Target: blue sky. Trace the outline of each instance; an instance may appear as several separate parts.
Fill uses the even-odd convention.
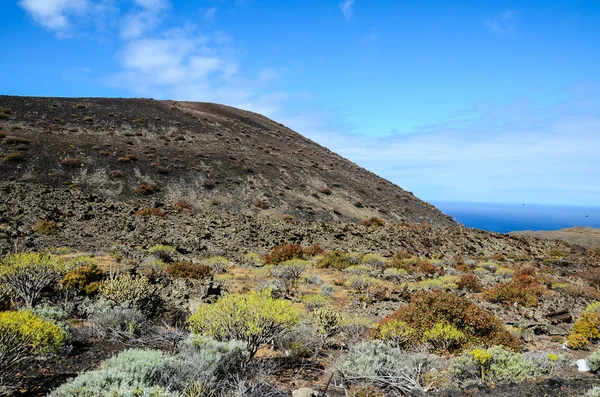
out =
[[[428,200],[600,205],[600,0],[524,1],[420,1],[336,0],[330,1],[204,0],[6,0],[0,15],[1,52],[0,93],[13,95],[146,97],[217,102],[263,113]]]

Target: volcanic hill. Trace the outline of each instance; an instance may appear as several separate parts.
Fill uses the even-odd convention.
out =
[[[295,219],[350,222],[375,216],[393,222],[419,223],[426,222],[434,226],[450,226],[456,223],[434,207],[388,181],[358,166],[284,126],[258,114],[218,104],[134,99],[74,98],[52,98],[0,96],[0,181],[13,180],[59,188],[69,187],[118,201],[124,201],[146,196],[154,200],[170,202],[183,201],[196,208],[208,208],[249,215],[260,212],[276,217],[292,215]]]

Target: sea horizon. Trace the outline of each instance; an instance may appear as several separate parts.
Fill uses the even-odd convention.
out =
[[[547,230],[557,230],[571,227],[582,226],[600,228],[600,206],[563,205],[516,203],[493,203],[471,202],[437,201],[430,201],[440,210],[453,218],[458,222],[468,227],[503,233],[528,230],[534,231]]]

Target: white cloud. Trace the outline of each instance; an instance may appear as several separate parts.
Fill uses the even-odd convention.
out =
[[[127,39],[133,39],[138,38],[151,31],[161,24],[161,13],[170,6],[170,2],[167,0],[132,0],[133,4],[139,7],[139,9],[135,10],[124,16],[121,28],[121,37]]]
[[[54,31],[58,34],[63,34],[69,29],[70,25],[69,18],[74,15],[82,14],[87,10],[90,5],[87,0],[22,0],[18,3],[25,11],[29,13],[36,22],[46,28]]]
[[[345,1],[339,4],[339,7],[342,12],[343,13],[345,18],[349,20],[352,16],[353,14],[353,10],[354,0],[345,0]]]
[[[203,16],[204,20],[209,21],[214,21],[217,9],[216,7],[212,7],[205,10],[204,9]]]
[[[516,18],[519,13],[518,11],[511,10],[505,11],[497,15],[497,17],[492,19],[485,19],[484,24],[494,33],[501,35],[512,34],[516,34],[517,30],[517,25]]]

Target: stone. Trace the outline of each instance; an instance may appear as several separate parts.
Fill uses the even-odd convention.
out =
[[[310,388],[306,387],[292,391],[292,396],[295,397],[317,397],[319,393]]]

